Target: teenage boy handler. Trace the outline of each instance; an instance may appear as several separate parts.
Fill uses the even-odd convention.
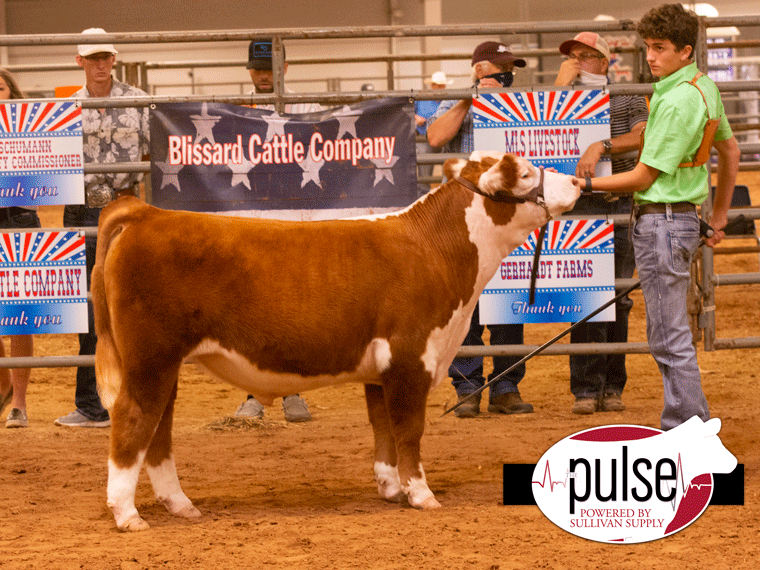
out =
[[[690,263],[700,243],[699,222],[696,209],[708,196],[710,177],[708,165],[710,145],[718,151],[717,187],[711,224],[716,234],[705,242],[712,247],[723,238],[738,168],[740,152],[725,115],[719,92],[713,81],[700,73],[693,59],[698,29],[698,17],[678,4],[665,4],[651,10],[640,21],[637,30],[647,47],[646,58],[652,73],[658,80],[655,84],[639,163],[632,171],[581,181],[581,189],[602,191],[616,193],[634,192],[635,214],[633,237],[636,265],[646,305],[647,335],[651,352],[661,372],[664,386],[664,407],[661,417],[661,428],[667,431],[696,415],[705,421],[710,417],[702,385],[687,314],[687,291],[690,284]]]

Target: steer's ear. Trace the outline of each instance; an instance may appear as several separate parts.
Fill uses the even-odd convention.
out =
[[[452,158],[445,161],[443,167],[443,172],[447,180],[452,180],[459,176],[462,170],[466,165],[468,161],[461,159]]]

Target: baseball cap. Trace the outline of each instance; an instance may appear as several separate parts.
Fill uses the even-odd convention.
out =
[[[515,67],[525,67],[527,62],[523,59],[519,59],[514,56],[504,44],[493,41],[488,41],[480,44],[474,49],[471,65],[484,61],[488,61],[496,65],[500,65],[512,63]]]
[[[569,55],[572,48],[578,44],[582,44],[592,48],[600,52],[609,62],[611,58],[609,47],[606,41],[596,33],[590,32],[581,32],[575,36],[572,40],[567,40],[560,45],[559,50],[563,55]]]
[[[81,44],[77,46],[78,56],[85,57],[98,53],[106,53],[117,54],[118,52],[112,44]],[[105,30],[101,28],[89,28],[80,33],[85,34],[106,34]]]
[[[449,85],[453,83],[453,80],[448,80],[444,72],[442,71],[437,71],[432,74],[431,78],[425,80],[425,83],[431,85]]]
[[[246,68],[249,69],[272,69],[272,41],[269,39],[264,39],[262,40],[252,40],[249,45],[249,58]],[[285,49],[283,45],[283,57],[285,57]]]

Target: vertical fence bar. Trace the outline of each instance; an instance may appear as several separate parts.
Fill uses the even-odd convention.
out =
[[[284,69],[285,57],[282,39],[279,35],[272,38],[272,62],[273,84],[273,92],[280,97],[284,94]],[[280,114],[284,112],[284,104],[280,98],[275,103],[275,111]]]

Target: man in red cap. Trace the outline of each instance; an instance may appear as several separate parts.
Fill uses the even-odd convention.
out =
[[[471,97],[460,101],[443,101],[428,122],[427,137],[432,147],[445,147],[445,152],[471,153],[473,149],[473,123],[470,111]],[[475,48],[472,59],[472,76],[473,84],[483,88],[511,87],[514,67],[525,67],[525,60],[516,58],[505,45],[494,41],[486,41]],[[533,406],[521,399],[517,386],[526,373],[524,364],[510,371],[509,375],[490,385],[488,412],[503,414],[533,413]],[[459,400],[463,400],[484,385],[482,357],[454,358],[449,372]],[[492,345],[523,344],[523,325],[508,325],[489,325],[490,341]],[[482,345],[484,326],[479,323],[479,312],[476,306],[464,345]],[[462,418],[470,418],[480,414],[480,394],[469,399],[455,410],[455,416]],[[518,357],[494,357],[494,370],[488,379],[493,379],[518,361]]]
[[[570,355],[570,389],[575,398],[571,413],[586,415],[598,411],[619,412],[625,409],[621,396],[627,380],[624,354]],[[635,157],[623,154],[638,149],[641,132],[646,124],[648,117],[647,101],[642,96],[615,96],[610,98],[610,138],[590,144],[577,163],[575,174],[579,177],[594,177],[597,164],[603,156],[610,156],[613,173],[631,171],[636,164]],[[561,65],[555,86],[576,86],[589,89],[599,88],[611,82],[607,75],[611,56],[607,42],[595,32],[582,32],[561,44],[558,50],[568,58]],[[633,302],[627,295],[615,303],[615,322],[586,322],[571,331],[571,343],[613,342],[617,343],[626,342],[628,337],[628,318]],[[606,216],[617,214],[630,215],[631,205],[630,195],[611,202],[599,196],[581,196],[571,214]],[[615,279],[632,278],[635,266],[632,244],[629,239],[627,226],[616,224],[614,235]]]

